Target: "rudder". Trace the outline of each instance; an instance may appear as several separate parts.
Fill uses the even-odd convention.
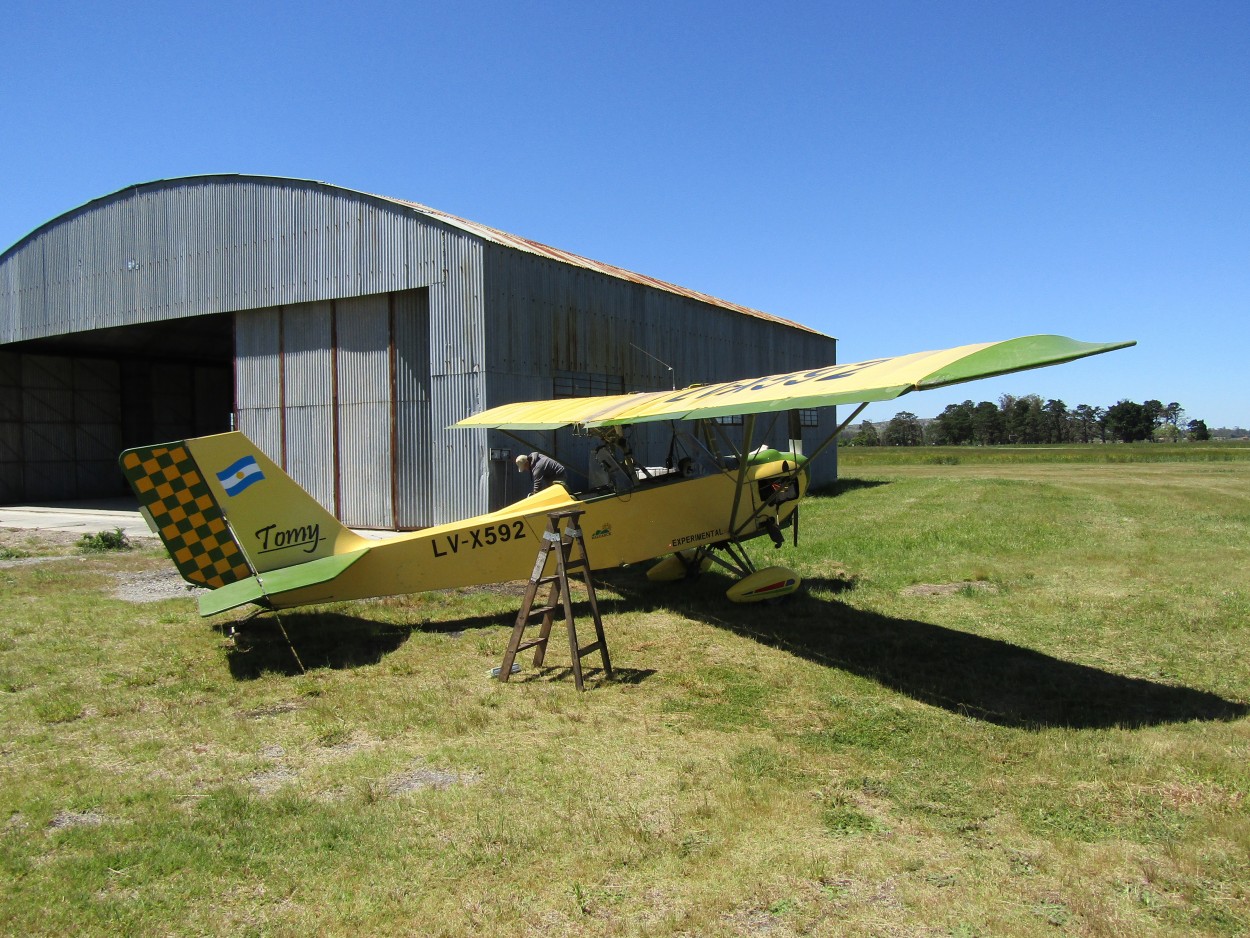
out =
[[[241,547],[233,535],[223,513],[185,441],[129,449],[119,457],[122,471],[183,578],[194,585],[215,589],[252,576],[253,572]]]

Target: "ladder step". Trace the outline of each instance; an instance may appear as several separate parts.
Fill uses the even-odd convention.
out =
[[[548,643],[548,638],[539,638],[519,643],[516,649],[516,653],[518,653],[529,648],[540,646],[544,646]]]
[[[531,581],[534,585],[539,586],[546,585],[557,581],[559,578],[558,574],[554,575],[546,576]]]
[[[603,647],[603,643],[596,641],[596,642],[582,648],[579,648],[578,653],[579,658],[584,657],[593,652],[599,650]]]
[[[553,613],[563,608],[562,606],[552,605],[537,607],[531,607],[528,613],[529,618],[545,615],[548,613]]]
[[[576,560],[565,560],[565,567],[566,571],[569,570],[579,569],[586,566],[585,561],[581,559]]]

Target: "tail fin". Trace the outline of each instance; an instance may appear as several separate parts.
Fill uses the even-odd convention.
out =
[[[192,584],[216,589],[271,571],[361,549],[367,542],[347,529],[268,458],[242,432],[231,433],[127,450],[120,458],[122,470],[183,578]]]

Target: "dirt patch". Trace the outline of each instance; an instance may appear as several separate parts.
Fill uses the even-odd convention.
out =
[[[440,790],[459,784],[473,784],[480,780],[476,773],[466,773],[423,766],[417,766],[410,770],[390,777],[385,782],[387,792],[393,795],[408,793],[430,788]]]
[[[77,827],[98,827],[105,823],[106,818],[94,811],[85,811],[79,812],[63,810],[57,813],[49,823],[49,828],[56,830],[67,829]]]
[[[994,593],[998,592],[998,587],[990,583],[982,581],[961,581],[952,583],[940,584],[915,584],[900,591],[901,595],[933,597],[954,595],[962,593],[966,594],[977,592]]]
[[[292,712],[302,709],[302,705],[291,701],[282,701],[276,703],[240,712],[243,717],[255,720],[270,716],[274,716]]]
[[[176,570],[166,569],[158,571],[139,573],[115,574],[117,585],[113,593],[115,598],[134,603],[154,602],[178,598],[195,598],[207,590],[189,584],[183,580]]]

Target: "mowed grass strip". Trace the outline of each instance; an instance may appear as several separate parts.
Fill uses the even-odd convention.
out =
[[[735,606],[724,600],[725,577],[657,586],[631,568],[603,577],[599,590],[617,681],[590,672],[586,694],[575,693],[562,640],[553,642],[547,671],[527,667],[507,685],[491,680],[520,600],[519,584],[338,605],[282,615],[200,620],[189,598],[134,604],[113,596],[122,578],[165,576],[170,565],[156,549],[0,565],[0,933],[18,934],[827,935],[1241,935],[1250,927],[1246,622],[1250,620],[1250,463],[1237,461],[855,465],[844,456],[838,493],[804,501],[799,549],[757,546],[757,561],[789,563],[806,576],[807,591],[777,606]]]

